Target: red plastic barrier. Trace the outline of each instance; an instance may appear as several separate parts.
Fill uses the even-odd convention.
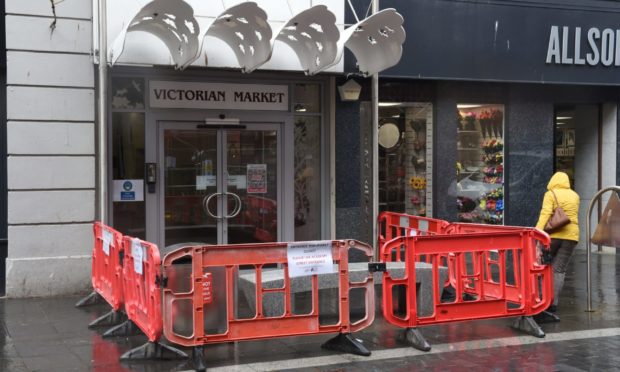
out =
[[[450,223],[449,227],[447,227],[446,232],[448,234],[457,234],[480,233],[489,233],[505,231],[521,231],[524,229],[530,229],[525,227],[517,226],[495,225],[478,224],[470,223]],[[540,234],[541,237],[547,234],[541,231]]]
[[[364,282],[351,282],[349,276],[348,252],[350,248],[358,248],[368,257],[372,257],[372,248],[365,244],[352,240],[324,241],[332,246],[332,261],[337,266],[338,296],[336,300],[339,314],[335,323],[323,324],[319,318],[319,275],[304,277],[312,283],[308,287],[312,306],[308,313],[296,314],[292,310],[291,283],[287,258],[288,243],[268,243],[185,247],[166,255],[163,264],[168,285],[164,290],[164,334],[169,341],[185,346],[201,346],[214,343],[330,333],[338,333],[342,336],[362,329],[371,324],[374,318],[374,290],[372,274],[366,274]],[[245,317],[238,316],[240,296],[237,291],[239,270],[254,269],[250,275],[255,284],[252,288],[254,311]],[[350,289],[363,288],[365,295],[365,316],[354,323],[350,318]],[[265,296],[283,296],[283,315],[266,315],[263,305]],[[278,264],[282,286],[263,286],[263,276],[273,275],[274,264]],[[191,276],[191,283],[183,284],[179,281],[182,276]],[[179,269],[185,261],[185,269]],[[346,342],[356,342],[351,338]],[[186,270],[183,275],[179,270]]]
[[[400,279],[393,279],[388,272],[384,273],[383,290],[383,307],[385,319],[396,326],[410,328],[447,322],[516,316],[530,316],[540,313],[550,305],[553,295],[552,270],[549,265],[541,263],[538,245],[548,247],[550,243],[549,235],[534,228],[498,227],[468,227],[487,232],[460,233],[456,230],[449,234],[429,236],[404,236],[387,241],[381,248],[381,262],[393,261],[393,252],[405,250],[406,276]],[[432,264],[434,313],[421,317],[417,312],[415,263],[421,260]],[[452,257],[453,264],[448,265],[450,281],[454,286],[455,298],[451,301],[441,300],[442,283],[438,283],[440,267],[444,257]],[[405,287],[407,295],[406,312],[399,314],[392,297],[393,289],[398,286]]]
[[[92,258],[92,272],[91,277],[94,290],[104,298],[110,305],[114,311],[119,311],[123,303],[123,286],[121,257],[123,253],[122,234],[108,226],[100,222],[95,222],[93,226],[94,234],[94,242]]]
[[[378,247],[381,247],[385,242],[401,236],[421,236],[441,234],[445,233],[450,224],[446,221],[438,219],[408,215],[407,214],[390,212],[382,212],[378,217]]]
[[[141,329],[151,342],[156,342],[162,334],[161,289],[161,261],[158,247],[154,244],[124,235],[123,243],[125,251],[125,259],[123,269],[124,290],[125,298],[125,310],[129,319]]]

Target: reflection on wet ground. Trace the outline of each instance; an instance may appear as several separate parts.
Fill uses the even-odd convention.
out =
[[[605,370],[620,369],[620,355],[617,351],[620,346],[620,329],[611,336],[595,333],[596,329],[620,327],[619,284],[617,272],[620,267],[620,259],[610,254],[593,254],[593,298],[594,312],[586,313],[586,273],[585,254],[574,256],[568,273],[558,312],[562,322],[542,325],[548,336],[548,340],[527,342],[534,337],[518,333],[510,328],[511,319],[464,322],[423,328],[422,332],[434,348],[431,353],[389,354],[390,350],[408,347],[400,340],[398,330],[387,324],[379,315],[371,327],[354,335],[375,353],[369,359],[349,358],[310,367],[304,370],[372,371],[437,370],[464,370],[484,366],[484,370],[522,370],[526,369],[570,371],[577,370]],[[106,329],[92,330],[87,328],[87,324],[110,309],[104,304],[78,309],[73,307],[79,297],[36,299],[0,299],[0,371],[165,371],[190,369],[191,365],[179,361],[119,363],[119,356],[127,350],[145,343],[147,338],[139,336],[105,339],[100,336]],[[278,361],[306,358],[326,357],[326,361],[336,353],[319,348],[321,344],[333,335],[325,335],[212,345],[204,348],[208,367],[223,367],[242,364],[240,370],[275,369],[293,368],[283,364],[278,368]],[[508,347],[497,340],[505,338],[512,340]],[[557,339],[552,339],[551,334],[560,335]],[[266,362],[277,362],[267,367]],[[309,366],[298,363],[296,367]]]

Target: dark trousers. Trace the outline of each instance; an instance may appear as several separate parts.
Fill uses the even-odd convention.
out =
[[[552,262],[554,285],[554,294],[553,305],[557,307],[559,299],[559,295],[563,286],[567,267],[573,254],[577,243],[576,241],[561,239],[552,239],[550,249],[551,256],[553,257]]]

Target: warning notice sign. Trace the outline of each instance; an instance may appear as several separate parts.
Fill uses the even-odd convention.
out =
[[[309,241],[301,242],[289,243],[287,247],[287,255],[289,278],[307,276],[318,274],[326,274],[334,272],[332,253],[332,241]]]
[[[267,164],[247,164],[247,174],[246,178],[247,186],[247,193],[267,193]]]

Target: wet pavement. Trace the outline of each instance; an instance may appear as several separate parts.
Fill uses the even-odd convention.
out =
[[[354,335],[374,353],[369,357],[353,356],[320,349],[320,345],[333,336],[294,337],[269,340],[212,345],[204,348],[208,369],[225,371],[288,370],[311,371],[450,371],[473,370],[509,371],[520,370],[563,371],[601,371],[620,370],[620,280],[617,274],[620,270],[620,257],[610,254],[593,254],[593,312],[586,312],[586,273],[585,254],[581,253],[574,257],[569,268],[558,311],[562,322],[541,325],[547,336],[541,339],[520,333],[510,328],[511,319],[463,322],[422,328],[422,332],[433,348],[427,353],[416,350],[403,343],[396,328],[388,324],[378,315],[372,326]],[[180,361],[162,361],[121,363],[118,358],[126,351],[147,342],[144,336],[138,336],[105,339],[100,336],[107,329],[88,329],[87,324],[109,310],[109,306],[102,304],[78,309],[74,307],[79,297],[37,299],[0,299],[0,371],[178,371],[189,370],[193,367]]]

